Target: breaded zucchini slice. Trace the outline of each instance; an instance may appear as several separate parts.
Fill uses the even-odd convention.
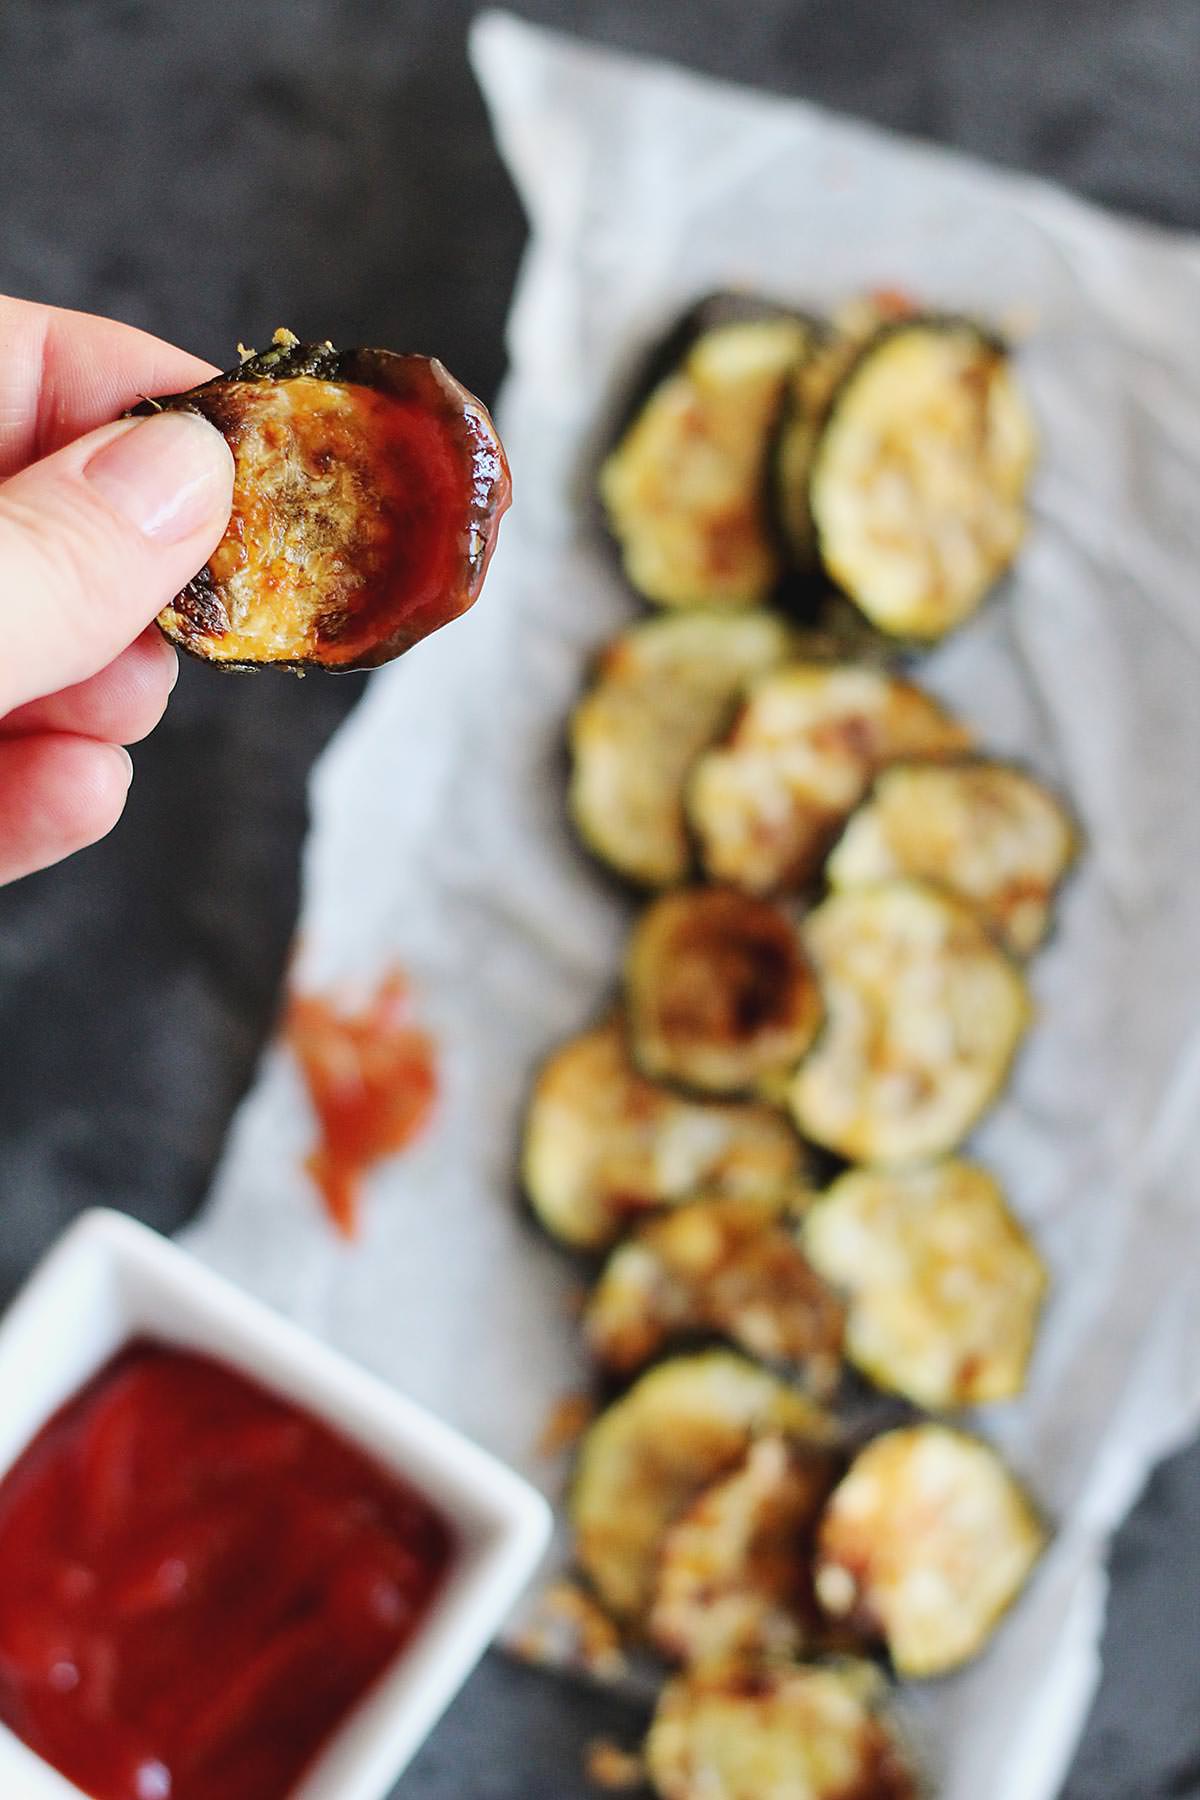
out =
[[[646,1766],[656,1792],[663,1800],[918,1800],[920,1789],[906,1753],[886,1716],[887,1684],[878,1669],[866,1662],[847,1660],[829,1663],[694,1669],[674,1678],[661,1693],[646,1744]]]
[[[697,1199],[641,1225],[611,1253],[586,1309],[584,1327],[590,1349],[606,1367],[626,1375],[642,1365],[674,1337],[701,1332],[716,1332],[756,1357],[796,1369],[810,1392],[826,1398],[837,1385],[844,1318],[841,1300],[813,1270],[800,1247],[792,1221],[797,1199],[782,1192],[764,1199]]]
[[[791,1081],[792,1112],[803,1134],[853,1162],[893,1164],[930,1159],[956,1149],[1002,1089],[1013,1057],[1032,1014],[1021,971],[994,942],[970,908],[946,892],[916,881],[896,881],[832,895],[808,916],[806,937],[820,977],[826,1010],[824,1030]]]
[[[824,1622],[814,1596],[813,1575],[816,1524],[837,1476],[837,1461],[828,1455],[801,1452],[779,1437],[754,1441],[738,1467],[705,1489],[665,1534],[658,1565],[654,1600],[649,1615],[648,1634],[655,1647],[672,1660],[693,1664],[790,1656],[816,1645]]]
[[[334,350],[330,344],[304,345],[282,330],[271,349],[185,393],[146,401],[137,411],[181,410],[201,414],[220,430],[234,455],[234,487],[231,520],[207,564],[158,616],[159,627],[172,642],[202,660],[240,668],[274,665],[343,670],[371,668],[388,661],[469,608],[479,592],[512,489],[505,454],[487,411],[436,359],[375,349]]]
[[[812,456],[809,502],[823,569],[878,629],[895,636],[934,641],[969,617],[1014,558],[1026,527],[1025,495],[1036,451],[1035,429],[1003,344],[969,320],[922,317],[885,328],[868,343],[834,395]]]
[[[877,1385],[934,1411],[1009,1399],[1022,1391],[1047,1281],[1046,1270],[1033,1244],[1007,1206],[1002,1190],[987,1170],[963,1160],[949,1160],[903,1169],[860,1169],[844,1173],[812,1205],[803,1220],[804,1246],[814,1267],[849,1298],[845,1346],[847,1358]]]
[[[767,502],[768,453],[788,374],[812,342],[812,326],[784,309],[748,304],[749,317],[723,317],[730,310],[716,298],[697,309],[693,324],[675,335],[684,340],[677,365],[654,386],[600,470],[600,494],[630,582],[641,595],[657,605],[679,607],[736,607],[757,605],[768,597],[780,577],[781,565],[769,525]]]
[[[886,325],[914,310],[896,296],[865,295],[856,297],[838,309],[824,333],[815,338],[809,353],[795,365],[788,379],[774,447],[772,480],[775,517],[792,563],[806,569],[816,561],[816,542],[810,508],[810,488],[813,454],[836,393],[865,344]]]
[[[849,821],[826,866],[830,886],[847,890],[905,874],[938,882],[966,899],[1014,954],[1029,955],[1043,939],[1049,926],[1054,895],[1077,850],[1076,827],[1060,802],[1032,777],[1004,763],[981,760],[943,766],[916,763],[895,765],[878,776],[873,791]]]
[[[833,1617],[849,1620],[883,1639],[898,1675],[915,1679],[951,1671],[978,1654],[1027,1580],[1046,1542],[1046,1531],[1028,1498],[990,1445],[949,1427],[928,1422],[885,1433],[862,1449],[832,1495],[819,1528],[816,1588],[819,1601]]]
[[[644,1079],[630,1062],[623,1018],[617,1016],[569,1041],[550,1057],[537,1078],[526,1120],[523,1153],[523,1182],[533,1208],[546,1228],[563,1242],[592,1250],[609,1245],[632,1219],[650,1209],[680,1201],[700,1189],[730,1196],[769,1195],[804,1178],[805,1151],[785,1118],[767,1104],[696,1101]]]
[[[684,880],[692,864],[692,852],[684,812],[684,782],[695,758],[721,735],[748,681],[786,659],[792,636],[784,621],[761,611],[730,614],[696,611],[656,618],[623,632],[600,653],[593,683],[573,713],[570,728],[571,769],[569,799],[572,818],[586,846],[625,879],[653,888]]]
[[[931,697],[913,685],[876,669],[851,665],[796,662],[756,679],[726,741],[699,756],[687,792],[688,814],[708,876],[760,895],[804,884],[814,876],[831,842],[882,766],[902,758],[958,756],[970,745],[969,732]]]
[[[819,1407],[775,1376],[732,1352],[715,1350],[662,1363],[645,1374],[595,1421],[583,1440],[568,1506],[579,1562],[606,1608],[628,1625],[643,1624],[654,1595],[657,1566],[665,1532],[704,1488],[736,1466],[755,1437],[774,1433],[815,1448],[831,1443],[835,1428]]]
[[[633,1059],[644,1075],[714,1094],[733,1095],[753,1092],[764,1081],[794,1068],[811,1044],[821,1023],[822,1003],[816,978],[796,921],[778,905],[725,886],[681,889],[662,896],[645,910],[631,935],[625,965],[626,1002]]]

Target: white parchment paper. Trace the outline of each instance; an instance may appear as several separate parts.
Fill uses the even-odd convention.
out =
[[[628,911],[577,852],[564,821],[563,726],[588,654],[634,612],[584,504],[598,436],[640,347],[700,291],[737,282],[820,306],[868,285],[902,285],[936,305],[1033,319],[1022,367],[1045,436],[1030,540],[1008,589],[920,671],[956,705],[996,751],[1024,756],[1070,793],[1091,846],[1033,976],[1042,1014],[1007,1098],[977,1139],[1052,1264],[1054,1290],[1027,1397],[985,1419],[1057,1523],[1055,1546],[981,1665],[908,1701],[947,1800],[1049,1800],[1062,1778],[1096,1675],[1106,1541],[1155,1459],[1196,1425],[1200,1404],[1200,246],[1106,217],[1055,191],[822,113],[579,46],[497,14],[477,24],[471,52],[534,230],[510,321],[511,371],[499,409],[518,496],[480,606],[379,676],[316,769],[305,868],[300,976],[308,984],[372,982],[395,961],[413,976],[418,1011],[442,1045],[444,1094],[434,1130],[372,1178],[361,1241],[349,1249],[334,1240],[300,1166],[313,1126],[294,1067],[273,1048],[236,1122],[206,1213],[189,1238],[202,1257],[389,1378],[555,1492],[563,1471],[534,1450],[551,1401],[585,1379],[570,1311],[576,1272],[526,1221],[514,1197],[518,1122],[533,1067],[553,1043],[590,1020],[612,985]]]

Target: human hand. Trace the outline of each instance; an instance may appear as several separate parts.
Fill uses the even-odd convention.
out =
[[[49,865],[105,835],[121,815],[133,768],[125,746],[139,741],[159,722],[177,675],[176,653],[150,625],[158,611],[202,567],[222,535],[231,509],[232,459],[221,435],[205,421],[183,412],[111,423],[141,395],[181,391],[216,371],[182,351],[116,322],[0,297],[0,883]]]

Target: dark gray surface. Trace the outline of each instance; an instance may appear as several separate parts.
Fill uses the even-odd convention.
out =
[[[262,341],[282,321],[302,334],[436,351],[486,395],[500,377],[502,321],[522,239],[522,222],[465,65],[462,0],[202,0],[194,6],[124,0],[0,0],[0,290],[115,314],[225,362],[237,340]],[[306,766],[358,691],[357,680],[219,679],[187,668],[165,727],[140,752],[127,820],[108,844],[0,896],[0,1294],[11,1291],[42,1247],[79,1207],[107,1201],[171,1229],[196,1205],[273,1013],[294,912]],[[1195,0],[813,0],[583,0],[526,0],[514,10],[598,38],[819,100],[1068,182],[1094,198],[1167,223],[1200,228],[1200,7]],[[1105,1688],[1065,1800],[1180,1800],[1200,1794],[1200,1585],[1194,1543],[1200,1504],[1200,1448],[1162,1469],[1116,1547]],[[404,1800],[570,1800],[583,1795],[579,1748],[596,1731],[637,1732],[638,1720],[619,1705],[491,1659],[485,1664],[397,1791]]]

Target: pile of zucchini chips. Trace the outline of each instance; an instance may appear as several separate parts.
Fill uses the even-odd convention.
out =
[[[523,1186],[545,1230],[598,1265],[582,1322],[607,1402],[583,1435],[569,1499],[577,1565],[587,1591],[628,1644],[651,1648],[670,1666],[638,1769],[664,1800],[902,1800],[925,1790],[888,1714],[887,1678],[939,1677],[978,1654],[1027,1579],[1046,1538],[1038,1513],[996,1452],[955,1417],[1022,1392],[1046,1285],[1045,1266],[994,1177],[961,1149],[1001,1089],[1032,1015],[1023,965],[1049,929],[1055,892],[1076,850],[1072,819],[1036,779],[979,751],[968,726],[896,668],[970,618],[1020,546],[1036,435],[1004,344],[973,320],[920,314],[893,296],[857,301],[831,322],[724,295],[696,306],[660,353],[600,473],[600,496],[630,584],[656,610],[605,647],[570,725],[572,819],[589,851],[646,898],[627,943],[620,1006],[552,1054],[539,1073],[524,1124]],[[870,1387],[893,1399],[863,1407]]]

